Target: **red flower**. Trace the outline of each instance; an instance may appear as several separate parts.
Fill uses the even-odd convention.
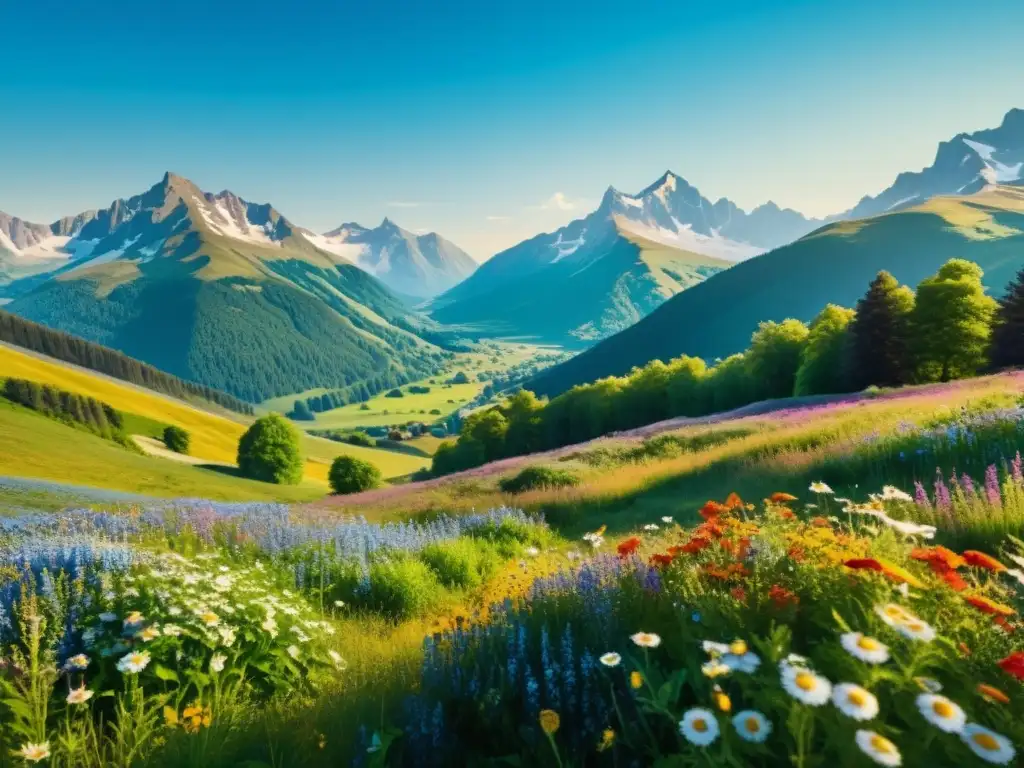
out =
[[[725,513],[729,511],[728,507],[718,502],[710,500],[700,509],[699,513],[704,519],[710,521],[715,519]]]
[[[830,522],[826,518],[822,517],[814,517],[810,522],[812,526],[819,527],[830,527]]]
[[[678,548],[680,552],[690,554],[695,554],[710,546],[711,542],[709,538],[699,537],[694,537],[686,544]]]
[[[638,550],[641,544],[641,539],[635,536],[621,542],[617,547],[617,553],[620,558],[625,559],[629,557]]]
[[[1005,631],[1009,634],[1013,634],[1016,630],[1014,626],[1007,621],[1003,616],[996,616],[994,619],[994,623],[999,626]]]
[[[787,509],[782,509],[778,514],[782,519],[791,520],[795,518],[795,514],[791,510]]]
[[[1017,651],[1011,654],[1007,657],[999,662],[998,665],[1003,671],[1024,683],[1024,652]]]
[[[856,558],[845,561],[844,565],[855,570],[866,569],[882,572],[884,569],[883,565],[877,560],[872,558]]]
[[[1001,563],[997,560],[986,554],[978,551],[968,550],[963,553],[963,558],[969,565],[985,569],[994,572],[998,572],[1007,570],[1006,566]]]
[[[954,570],[942,570],[938,572],[941,579],[954,590],[959,592],[967,589],[968,585],[964,579]]]
[[[776,584],[770,588],[768,596],[773,602],[777,608],[785,608],[791,605],[796,605],[800,602],[797,595],[781,586]]]
[[[787,493],[781,492],[776,492],[769,497],[769,501],[776,504],[783,504],[796,501],[797,497]]]
[[[737,493],[733,492],[726,498],[725,505],[729,510],[741,508],[745,505]]]
[[[730,592],[731,596],[738,601],[742,602],[746,602],[746,593],[745,589],[741,586],[735,586]]]
[[[1013,615],[1015,612],[1013,608],[995,602],[987,598],[980,596],[967,596],[965,599],[968,603],[983,613],[989,615],[995,615],[1006,616]]]
[[[796,562],[804,562],[806,559],[806,551],[804,547],[795,544],[790,546],[787,552],[788,557]]]
[[[724,534],[724,529],[718,522],[718,518],[714,518],[710,521],[702,524],[695,529],[694,534],[697,536],[707,538],[721,538]]]
[[[916,548],[910,554],[911,559],[929,563],[934,571],[939,572],[945,569],[956,569],[966,565],[966,560],[953,551],[941,546]]]
[[[663,554],[659,553],[651,556],[650,560],[650,564],[657,567],[665,567],[669,565],[673,562],[673,556],[669,554]]]

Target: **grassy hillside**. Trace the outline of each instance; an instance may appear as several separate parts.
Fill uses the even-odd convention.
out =
[[[326,490],[321,482],[309,479],[297,486],[278,486],[240,478],[216,469],[208,469],[133,453],[109,441],[65,425],[5,401],[0,401],[0,474],[43,479],[111,489],[149,496],[168,497],[206,497],[217,500],[309,501],[323,496]]]
[[[438,305],[431,315],[442,323],[469,327],[485,335],[555,343],[578,347],[622,330],[637,322],[670,297],[732,264],[723,260],[686,252],[633,235],[615,233],[602,248],[602,255],[581,265],[569,259],[546,268],[542,275],[511,278],[488,291]]]
[[[543,372],[526,386],[540,394],[554,396],[577,384],[621,374],[658,357],[664,361],[685,353],[711,360],[744,350],[759,322],[793,317],[807,322],[829,302],[852,307],[879,270],[888,270],[900,281],[914,286],[953,256],[974,261],[984,269],[986,286],[997,295],[1024,263],[1024,187],[999,187],[968,198],[936,198],[918,207],[872,218],[829,225],[790,245],[741,263],[674,297],[641,322],[563,364]]]
[[[242,417],[233,420],[206,412],[179,401],[82,371],[22,353],[10,347],[0,347],[0,370],[6,375],[50,384],[74,393],[89,395],[118,409],[157,422],[183,427],[192,434],[191,454],[216,462],[234,463],[236,457],[237,441],[247,427]],[[386,478],[407,475],[427,465],[427,461],[415,457],[336,443],[307,437],[305,445],[307,460],[306,476],[310,481],[321,484],[321,493],[325,491],[328,466],[334,456],[343,454],[357,456],[377,465]],[[69,479],[69,470],[74,473],[75,463],[65,466],[62,478]],[[13,470],[5,474],[20,474]]]

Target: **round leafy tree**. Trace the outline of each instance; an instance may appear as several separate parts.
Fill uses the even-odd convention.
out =
[[[185,429],[172,425],[168,425],[163,432],[163,441],[168,449],[181,454],[188,454],[190,445],[190,434]]]
[[[328,479],[334,494],[349,494],[371,489],[379,485],[381,478],[381,472],[376,466],[366,461],[350,456],[342,455],[335,458],[331,466]]]
[[[300,446],[300,436],[297,430],[279,414],[270,414],[256,420],[239,440],[237,463],[243,475],[261,481],[280,484],[297,484],[302,478],[304,464]]]

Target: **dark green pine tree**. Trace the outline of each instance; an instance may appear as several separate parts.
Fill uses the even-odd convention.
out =
[[[1006,293],[999,301],[994,320],[989,357],[990,367],[995,370],[1024,366],[1024,268],[1008,286]]]
[[[913,371],[910,343],[910,317],[914,304],[914,295],[909,288],[900,285],[890,273],[882,270],[872,281],[864,297],[857,302],[855,319],[850,323],[850,346],[848,360],[848,377],[855,391],[871,385],[882,386],[898,386],[909,382]]]

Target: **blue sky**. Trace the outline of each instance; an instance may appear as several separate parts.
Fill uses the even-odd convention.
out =
[[[272,203],[297,224],[322,232],[348,220],[374,226],[386,215],[409,229],[436,229],[480,258],[586,213],[609,185],[637,192],[670,167],[714,200],[724,195],[748,209],[769,199],[815,216],[836,212],[889,185],[896,173],[929,165],[939,141],[961,132],[996,126],[1010,106],[1024,107],[1024,74],[1017,54],[1024,13],[1021,0],[885,0],[779,0],[772,2],[661,0],[563,2],[452,0],[247,2],[179,0],[175,3],[45,0],[0,3],[0,110],[0,210],[43,223],[144,190],[170,168],[212,192],[229,188],[249,200]]]

